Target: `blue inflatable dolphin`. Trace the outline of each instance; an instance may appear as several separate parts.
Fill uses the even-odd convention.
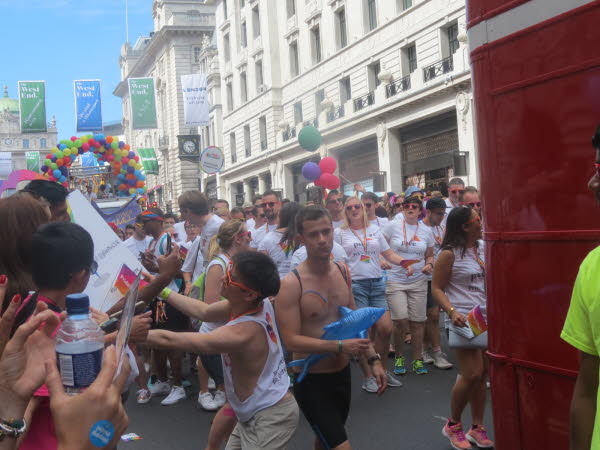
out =
[[[339,307],[340,319],[324,327],[325,332],[320,338],[324,340],[341,340],[359,338],[365,339],[368,338],[368,330],[385,312],[385,308],[377,308],[369,307],[353,310],[343,306]],[[288,363],[288,367],[303,367],[300,375],[296,378],[296,382],[301,382],[307,374],[310,367],[322,359],[329,356],[329,354],[313,354],[306,358]]]

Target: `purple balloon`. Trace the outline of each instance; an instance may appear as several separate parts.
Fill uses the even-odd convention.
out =
[[[47,172],[49,168],[47,167],[49,166],[44,165],[41,167],[41,171],[45,173]]]
[[[128,173],[134,173],[135,169],[134,167],[128,166],[126,170],[127,170]]]
[[[121,150],[125,145],[125,143],[123,141],[119,141],[118,146]]]
[[[135,158],[135,153],[133,151],[129,151],[128,156],[129,159],[131,159]]]
[[[321,170],[317,163],[312,162],[308,162],[303,166],[302,170],[302,174],[304,178],[310,181],[313,181],[317,179],[321,176]]]

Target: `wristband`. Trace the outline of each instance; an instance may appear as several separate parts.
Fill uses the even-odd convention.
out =
[[[338,353],[342,353],[343,347],[343,345],[341,340],[339,340],[338,339],[337,344]]]
[[[161,291],[160,296],[163,300],[167,300],[169,296],[172,292],[172,290],[168,288],[165,288]]]

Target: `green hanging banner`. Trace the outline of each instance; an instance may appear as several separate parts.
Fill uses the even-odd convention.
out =
[[[159,168],[157,159],[154,148],[141,148],[136,150],[137,151],[144,169],[146,175],[159,175]]]
[[[21,132],[26,133],[47,132],[45,97],[45,81],[18,81],[20,118]]]
[[[153,129],[157,128],[156,102],[155,99],[154,78],[129,78],[128,82],[131,107],[131,121],[133,129]]]
[[[29,151],[27,152],[26,153],[26,164],[27,170],[33,171],[39,174],[41,165],[40,160],[40,153],[36,151]]]

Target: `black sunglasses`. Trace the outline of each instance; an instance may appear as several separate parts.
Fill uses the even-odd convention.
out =
[[[362,205],[360,204],[356,204],[354,205],[350,205],[346,207],[346,211],[352,211],[352,209],[358,210],[360,209]]]

